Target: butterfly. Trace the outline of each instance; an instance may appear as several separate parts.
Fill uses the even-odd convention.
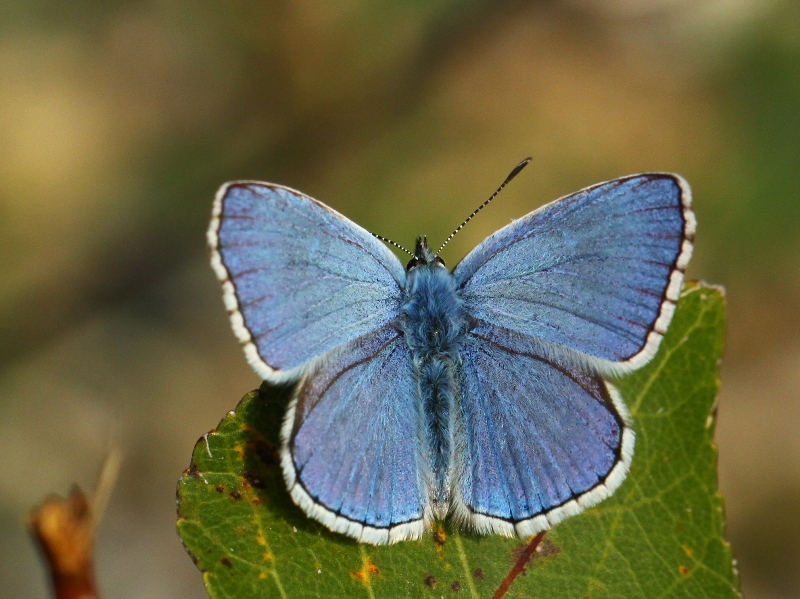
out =
[[[246,181],[225,184],[216,195],[208,236],[212,266],[222,284],[225,306],[250,364],[261,377],[273,383],[297,382],[281,430],[281,468],[291,498],[306,514],[331,529],[365,543],[384,544],[421,537],[434,520],[448,517],[476,533],[526,537],[540,532],[610,496],[624,481],[632,460],[635,436],[625,402],[609,379],[638,369],[654,357],[672,317],[693,246],[696,225],[688,183],[679,175],[647,172],[594,185],[539,208],[489,236],[450,271],[421,237],[405,269],[386,244],[330,207],[286,186]],[[506,181],[528,164],[523,160]]]

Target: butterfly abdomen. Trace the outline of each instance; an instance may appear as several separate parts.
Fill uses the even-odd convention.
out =
[[[460,349],[466,330],[467,319],[451,273],[438,264],[424,264],[411,269],[408,274],[402,320],[402,327],[413,358],[424,419],[424,437],[427,441],[428,462],[431,469],[429,496],[433,513],[440,518],[444,518],[449,508],[449,493],[451,478],[453,443],[452,414],[454,398],[457,392],[458,371],[460,360]]]

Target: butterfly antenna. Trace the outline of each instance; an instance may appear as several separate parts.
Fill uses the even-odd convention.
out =
[[[401,245],[387,238],[377,234],[373,233],[371,234],[378,239],[395,247],[405,252],[414,258],[414,253],[408,250]]]
[[[469,215],[450,235],[444,242],[437,252],[437,256],[441,253],[444,248],[461,229],[479,212],[484,208],[503,190],[505,186],[531,162],[532,158],[528,157],[518,164],[511,172],[504,181],[492,195],[482,204]]]

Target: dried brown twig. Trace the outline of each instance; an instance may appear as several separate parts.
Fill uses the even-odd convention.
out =
[[[76,485],[67,498],[55,496],[48,497],[43,504],[33,509],[28,516],[28,525],[38,544],[49,569],[55,599],[100,599],[95,580],[93,555],[94,545],[94,533],[107,503],[119,469],[120,459],[119,451],[112,449],[105,461],[92,501]]]

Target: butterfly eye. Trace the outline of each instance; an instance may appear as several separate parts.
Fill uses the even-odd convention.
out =
[[[438,256],[436,256],[433,261],[434,263],[435,264],[439,265],[442,267],[446,267],[446,264],[443,259],[442,259]]]
[[[420,261],[417,257],[413,257],[408,263],[406,267],[406,271],[408,271],[415,267],[419,265]]]

